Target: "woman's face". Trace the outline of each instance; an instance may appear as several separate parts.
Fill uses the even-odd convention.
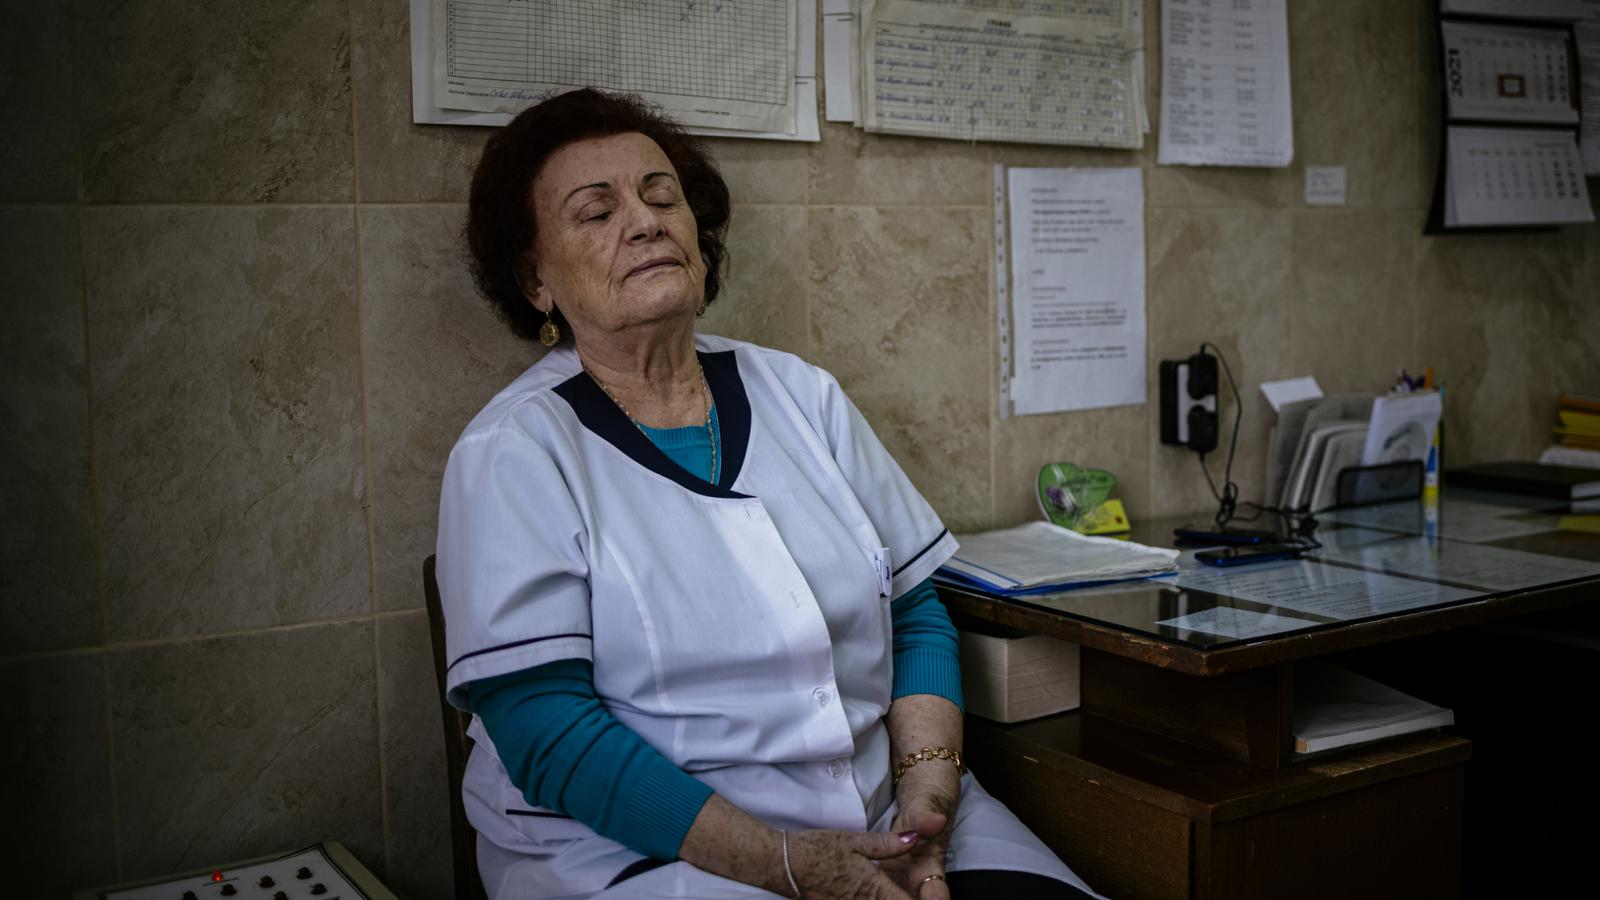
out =
[[[528,296],[537,308],[548,313],[553,305],[563,313],[577,338],[694,316],[704,292],[705,266],[698,247],[696,220],[688,207],[674,167],[654,140],[635,132],[569,143],[548,157],[533,186],[536,233],[533,250],[538,282]]]

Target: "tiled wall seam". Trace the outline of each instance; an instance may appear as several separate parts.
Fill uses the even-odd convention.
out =
[[[374,496],[369,407],[369,376],[366,355],[365,305],[367,299],[364,269],[361,175],[362,166],[358,107],[353,74],[350,102],[351,206],[354,245],[357,372],[361,435],[361,458],[363,473],[363,522],[366,534],[368,582],[368,609],[371,626],[371,660],[374,685],[372,700],[375,727],[371,738],[375,745],[375,758],[377,762],[380,818],[379,827],[385,869],[393,865],[387,765],[384,747],[384,714],[382,698],[383,673],[380,646],[380,627],[376,613],[378,606],[377,552],[373,518]],[[356,34],[353,7],[347,3],[346,18],[348,33],[353,39]],[[354,65],[355,50],[352,46],[350,59]]]
[[[307,630],[325,627],[364,623],[375,624],[380,621],[425,615],[425,611],[419,607],[356,613],[351,615],[272,625],[256,626],[222,631],[176,635],[132,640],[111,640],[91,645],[21,652],[0,656],[0,666],[27,664],[51,659],[84,656],[113,651],[128,652],[199,643]]]

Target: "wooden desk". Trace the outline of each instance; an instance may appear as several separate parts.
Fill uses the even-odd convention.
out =
[[[1413,736],[1326,761],[1271,770],[1233,761],[1090,715],[1072,712],[1009,727],[969,716],[966,737],[967,758],[979,780],[1098,891],[1115,898],[1246,900],[1291,897],[1460,897],[1463,764],[1470,754],[1470,742],[1438,733]]]
[[[1059,637],[1082,645],[1082,708],[1077,712],[1008,728],[969,716],[967,753],[978,776],[1100,891],[1130,897],[1376,896],[1459,896],[1462,885],[1463,772],[1472,744],[1449,734],[1420,735],[1301,763],[1292,754],[1292,716],[1296,665],[1300,661],[1584,603],[1600,596],[1600,578],[1589,577],[1558,584],[1538,584],[1481,597],[1251,641],[1200,643],[1174,629],[1139,626],[1227,600],[1151,581],[1097,597],[1093,592],[1017,602],[943,588],[941,594],[961,625],[990,623]],[[1593,534],[1553,532],[1496,540],[1489,545],[1600,563],[1600,540]],[[1158,545],[1176,522],[1156,522],[1134,538]]]

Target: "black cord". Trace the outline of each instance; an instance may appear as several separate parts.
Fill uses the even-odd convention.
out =
[[[1239,390],[1229,364],[1219,348],[1210,342],[1203,342],[1200,346],[1202,356],[1209,346],[1224,367],[1234,398],[1235,412],[1225,469],[1223,489],[1218,490],[1205,461],[1205,453],[1198,454],[1200,464],[1208,485],[1219,506],[1214,522],[1220,527],[1234,518],[1237,504],[1239,490],[1237,484],[1232,480],[1231,471],[1235,456],[1242,413],[1242,403]]]
[[[1197,454],[1210,491],[1218,503],[1218,510],[1214,520],[1219,528],[1231,521],[1252,522],[1269,512],[1283,517],[1290,530],[1290,535],[1313,546],[1322,546],[1312,537],[1318,524],[1314,516],[1307,511],[1290,510],[1249,501],[1238,501],[1239,488],[1230,475],[1235,456],[1242,414],[1242,402],[1237,383],[1231,371],[1231,367],[1219,348],[1210,342],[1201,342],[1201,354],[1209,347],[1222,364],[1234,397],[1235,412],[1225,467],[1223,488],[1219,491],[1206,464],[1205,453]],[[1249,516],[1239,515],[1240,507],[1254,509]]]
[[[1318,526],[1318,521],[1312,513],[1306,510],[1294,510],[1273,506],[1268,506],[1251,501],[1246,501],[1238,505],[1244,508],[1251,508],[1255,511],[1248,516],[1236,515],[1233,521],[1246,522],[1254,522],[1263,515],[1269,513],[1280,516],[1288,529],[1287,536],[1306,542],[1310,545],[1317,547],[1322,546],[1313,536]]]

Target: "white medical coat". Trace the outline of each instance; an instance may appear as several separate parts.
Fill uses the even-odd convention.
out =
[[[891,688],[890,601],[925,579],[956,550],[956,543],[829,374],[789,354],[704,335],[695,347],[717,406],[721,432],[720,479],[712,485],[684,471],[648,440],[585,373],[570,348],[553,350],[492,400],[469,425],[452,451],[442,486],[437,570],[445,612],[449,695],[460,706],[464,684],[566,658],[592,659],[597,693],[606,709],[671,761],[776,829],[887,829],[894,814],[886,716]],[[639,855],[554,811],[529,806],[507,775],[479,721],[463,791],[468,817],[480,835],[479,860],[491,898],[766,896],[679,862],[606,888]],[[952,868],[1019,868],[1081,883],[968,775],[952,840]]]

